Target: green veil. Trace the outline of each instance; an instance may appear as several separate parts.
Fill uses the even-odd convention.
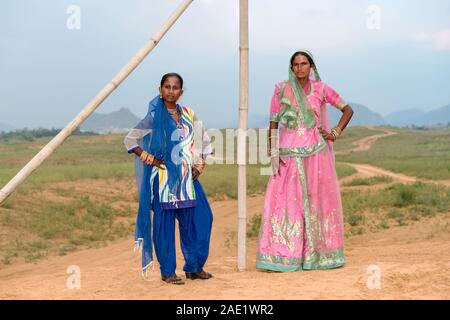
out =
[[[282,85],[279,92],[279,99],[281,106],[281,111],[283,114],[281,122],[283,125],[291,129],[296,129],[302,125],[309,129],[315,126],[316,120],[313,110],[307,98],[307,96],[299,81],[292,70],[290,65],[289,67],[289,80],[285,81]],[[310,75],[310,80],[320,81],[320,77],[316,65],[314,62]],[[295,55],[302,53],[301,54],[309,56],[313,62],[314,60],[312,54],[306,50],[296,51]]]

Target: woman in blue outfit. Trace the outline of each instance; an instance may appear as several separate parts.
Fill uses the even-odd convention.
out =
[[[198,179],[204,168],[206,156],[212,153],[210,140],[191,108],[181,106],[176,103],[183,93],[183,78],[174,72],[163,76],[160,85],[160,94],[150,102],[147,115],[129,132],[124,141],[128,153],[135,154],[135,169],[139,192],[139,206],[135,234],[135,245],[142,250],[142,268],[144,275],[153,264],[152,245],[154,246],[163,281],[174,284],[184,284],[183,279],[176,275],[175,223],[178,219],[182,252],[185,260],[184,270],[187,279],[208,279],[213,276],[202,269],[209,255],[209,246],[213,216],[205,193]],[[154,212],[151,220],[150,212]]]

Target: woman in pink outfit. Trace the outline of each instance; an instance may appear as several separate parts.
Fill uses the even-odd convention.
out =
[[[353,110],[340,96],[336,91],[321,81],[312,54],[304,50],[294,53],[290,61],[289,80],[278,83],[272,98],[270,113],[269,147],[273,172],[267,187],[256,263],[257,268],[274,271],[291,272],[306,269],[328,269],[342,267],[345,263],[343,247],[344,240],[343,227],[343,215],[339,185],[335,169],[335,159],[333,149],[333,143],[346,127],[353,114]],[[330,129],[326,108],[327,103],[341,110],[343,114],[337,126]]]

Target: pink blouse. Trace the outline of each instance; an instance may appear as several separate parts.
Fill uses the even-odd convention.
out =
[[[295,153],[301,156],[307,156],[315,153],[319,151],[325,146],[325,142],[319,132],[318,128],[324,125],[323,120],[327,121],[327,117],[323,114],[326,110],[325,107],[327,103],[332,105],[337,108],[342,110],[347,104],[335,90],[320,81],[315,81],[311,80],[305,89],[307,93],[307,98],[314,112],[316,119],[316,125],[309,130],[303,125],[296,129],[292,129],[282,126],[280,129],[279,146],[281,155],[289,153],[290,154]],[[283,82],[279,82],[276,86],[271,102],[270,111],[270,121],[279,122],[282,115],[280,112],[281,106],[278,99],[278,94]],[[324,128],[328,129],[328,123]]]

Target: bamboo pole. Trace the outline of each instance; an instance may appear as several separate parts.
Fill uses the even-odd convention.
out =
[[[116,75],[85,107],[76,117],[72,122],[71,122],[30,160],[19,172],[15,177],[8,182],[0,191],[0,205],[4,202],[11,193],[36,169],[41,165],[43,161],[47,158],[93,113],[100,105],[131,73],[146,57],[156,46],[162,38],[192,2],[194,0],[184,0],[166,21],[161,28],[131,60],[128,64],[123,67]]]
[[[239,114],[238,147],[238,154],[237,158],[238,166],[238,250],[237,257],[238,271],[245,271],[246,267],[246,193],[246,156],[247,142],[246,144],[247,130],[248,100],[248,82],[249,78],[248,71],[248,55],[249,51],[248,38],[248,0],[240,0],[240,91]]]

